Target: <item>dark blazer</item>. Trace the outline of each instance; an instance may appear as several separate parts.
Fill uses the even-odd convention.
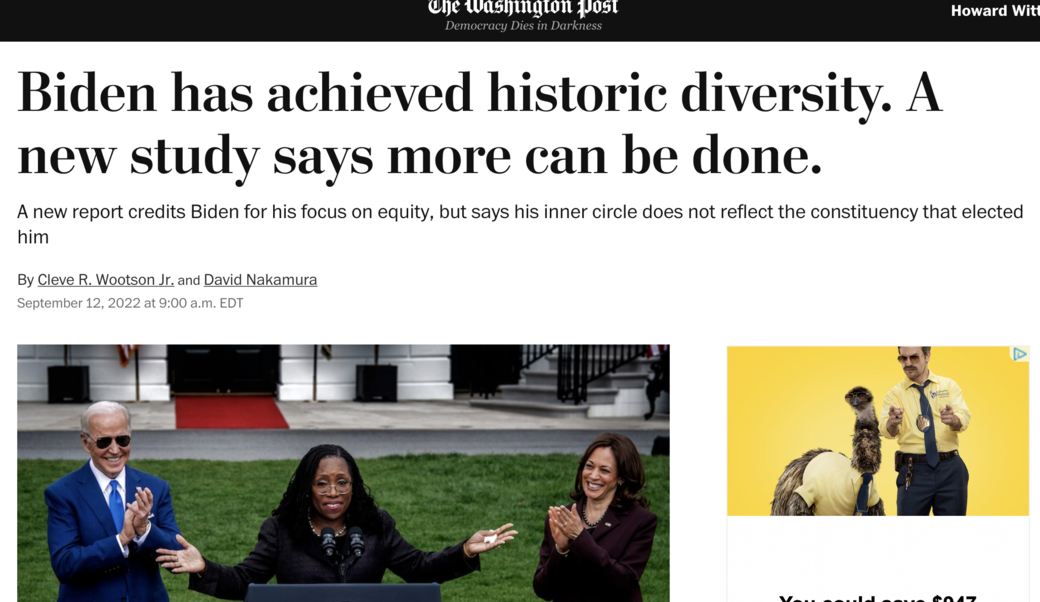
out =
[[[337,567],[322,550],[318,536],[308,535],[301,544],[293,540],[287,527],[276,517],[265,519],[261,527],[256,546],[246,559],[236,566],[226,567],[207,560],[204,573],[190,575],[189,589],[224,599],[243,600],[249,583],[263,584],[276,577],[279,584],[338,583],[339,579]],[[380,583],[387,568],[408,582],[442,582],[462,576],[480,568],[479,557],[466,558],[463,549],[464,541],[439,552],[422,552],[411,545],[398,533],[394,521],[386,511],[380,509],[382,533],[364,532],[365,553],[347,573],[347,583]],[[347,537],[338,537],[337,541],[341,554],[347,554]]]
[[[60,583],[58,602],[78,600],[125,600],[129,602],[165,602],[169,599],[155,561],[157,548],[181,549],[174,536],[181,531],[176,523],[168,484],[162,480],[127,466],[125,477],[126,497],[138,487],[148,487],[153,493],[151,528],[145,542],[139,547],[131,542],[129,557],[124,557],[116,539],[117,531],[105,498],[88,463],[49,486],[44,493],[48,508],[47,535],[52,567]]]
[[[558,553],[546,518],[539,562],[534,578],[534,591],[540,598],[560,602],[640,602],[642,598],[639,581],[650,556],[657,523],[657,516],[643,507],[634,506],[627,510],[620,510],[611,506],[595,529],[583,531],[571,544],[567,556]]]

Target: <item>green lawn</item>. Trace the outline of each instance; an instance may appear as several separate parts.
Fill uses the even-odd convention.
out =
[[[520,533],[514,541],[482,557],[482,571],[442,585],[443,600],[471,602],[537,600],[531,588],[547,506],[567,503],[578,457],[562,455],[495,455],[471,456],[453,455],[415,455],[359,460],[359,467],[379,506],[390,512],[404,538],[420,549],[439,550],[463,540],[478,530],[512,522]],[[131,462],[135,468],[158,476],[170,482],[178,523],[187,539],[209,558],[223,564],[237,564],[253,549],[260,524],[277,505],[297,461],[218,462],[185,460],[141,461]],[[18,599],[23,602],[54,602],[59,585],[51,570],[46,542],[46,508],[43,491],[51,482],[80,467],[87,459],[80,461],[19,460],[18,465]],[[669,600],[669,458],[644,456],[648,483],[646,495],[659,519],[653,555],[641,581],[644,599],[650,602]],[[187,590],[187,577],[162,572],[172,601],[203,601],[211,598]],[[387,572],[386,583],[401,582],[397,577]]]

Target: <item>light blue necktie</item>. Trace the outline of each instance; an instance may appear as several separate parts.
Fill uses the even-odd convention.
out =
[[[930,424],[924,432],[927,464],[932,468],[935,468],[939,462],[935,432],[934,417],[924,389],[931,381],[925,381],[924,385],[911,385],[920,391],[920,402],[922,415],[927,418]]]
[[[117,480],[112,480],[110,486],[109,507],[116,527],[117,533],[121,531],[123,527],[125,515],[125,510],[122,498],[119,492]]]

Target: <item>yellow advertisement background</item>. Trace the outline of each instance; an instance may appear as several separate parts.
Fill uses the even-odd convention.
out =
[[[886,393],[904,378],[895,346],[859,348],[793,347],[730,348],[728,352],[728,514],[732,516],[769,515],[774,488],[787,463],[811,449],[821,447],[851,456],[854,414],[843,398],[853,386],[864,386],[873,393],[875,410],[882,425],[887,418],[880,415]],[[959,438],[959,448],[969,472],[968,516],[1028,516],[1028,363],[1011,361],[1008,347],[933,347],[929,367],[937,374],[957,381],[972,416],[968,429]],[[896,472],[893,465],[897,442],[882,437],[882,465],[875,479],[888,516],[896,514]]]

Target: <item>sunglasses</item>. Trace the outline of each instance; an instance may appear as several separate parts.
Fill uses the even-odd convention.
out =
[[[98,449],[106,449],[111,446],[113,438],[119,447],[129,447],[131,440],[131,435],[123,435],[112,438],[108,436],[94,439],[88,435],[84,435],[86,438],[94,440]]]
[[[901,355],[896,358],[901,364],[905,364],[908,360],[912,363],[917,364],[921,359],[921,355],[916,355],[905,356]]]
[[[845,401],[850,403],[854,401],[858,403],[866,402],[870,399],[868,393],[859,393],[854,395],[852,394],[847,394],[845,397]]]

